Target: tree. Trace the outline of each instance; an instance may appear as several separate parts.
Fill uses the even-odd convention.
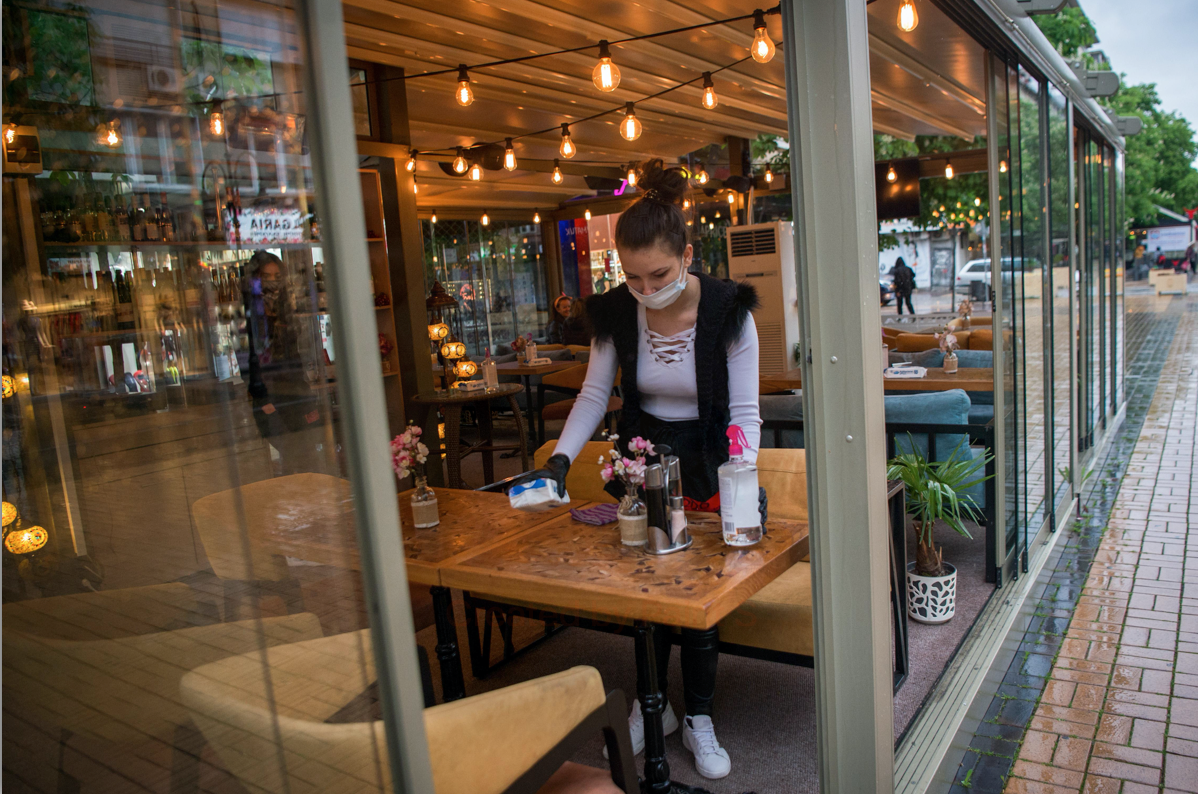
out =
[[[921,212],[919,216],[911,220],[914,225],[926,229],[932,229],[955,223],[975,223],[988,215],[988,183],[986,173],[959,174],[951,180],[940,176],[920,179]],[[983,149],[987,146],[984,137],[969,141],[951,136],[919,136],[912,142],[884,134],[874,134],[875,159],[879,162],[908,158],[926,154],[945,153],[970,149]]]
[[[1067,59],[1076,59],[1082,51],[1088,49],[1099,41],[1097,33],[1092,23],[1080,7],[1069,7],[1054,15],[1037,15],[1032,17],[1037,25],[1062,56]]]

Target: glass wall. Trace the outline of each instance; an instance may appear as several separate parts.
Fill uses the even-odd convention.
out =
[[[1071,130],[1066,97],[1050,83],[1047,87],[1046,115],[1049,189],[1048,235],[1051,265],[1048,269],[1048,283],[1044,306],[1051,306],[1050,333],[1051,344],[1047,346],[1047,362],[1053,377],[1047,380],[1049,415],[1051,463],[1048,472],[1052,506],[1059,510],[1070,493],[1068,472],[1071,466],[1071,444],[1072,391],[1071,384],[1072,297],[1073,285],[1070,234],[1070,192]]]
[[[1116,151],[1114,155],[1113,216],[1111,237],[1114,248],[1112,255],[1112,342],[1113,382],[1110,387],[1113,398],[1111,410],[1117,412],[1126,399],[1125,388],[1125,319],[1124,315],[1125,253],[1128,226],[1125,205],[1125,188],[1124,153]]]
[[[4,776],[5,788],[39,791],[288,790],[345,787],[380,791],[390,787],[381,729],[329,753],[347,705],[371,688],[375,675],[342,428],[337,358],[329,338],[330,308],[323,285],[340,266],[321,248],[321,196],[314,188],[302,28],[291,3],[130,4],[98,0],[84,5],[4,3],[4,123],[14,139],[3,180],[4,548],[3,552]]]

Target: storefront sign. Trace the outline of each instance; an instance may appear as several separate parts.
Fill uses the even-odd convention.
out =
[[[1192,239],[1191,227],[1187,225],[1156,227],[1147,229],[1146,248],[1150,253],[1160,248],[1162,252],[1176,252],[1186,250]]]
[[[256,245],[304,242],[304,214],[296,209],[286,209],[269,208],[265,209],[242,209],[238,218],[237,228],[240,232],[240,240],[243,245]],[[229,223],[230,245],[237,241],[231,238],[233,225]]]

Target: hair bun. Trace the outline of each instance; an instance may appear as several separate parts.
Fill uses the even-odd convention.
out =
[[[637,186],[643,190],[643,199],[666,204],[681,205],[689,185],[687,175],[684,169],[680,167],[665,168],[662,159],[656,158],[642,163],[638,168]]]

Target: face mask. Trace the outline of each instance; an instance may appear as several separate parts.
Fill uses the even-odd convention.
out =
[[[651,294],[645,295],[629,287],[629,291],[637,301],[649,309],[657,310],[665,308],[675,302],[687,286],[688,278],[688,271],[684,263],[680,267],[680,274],[677,280]]]

